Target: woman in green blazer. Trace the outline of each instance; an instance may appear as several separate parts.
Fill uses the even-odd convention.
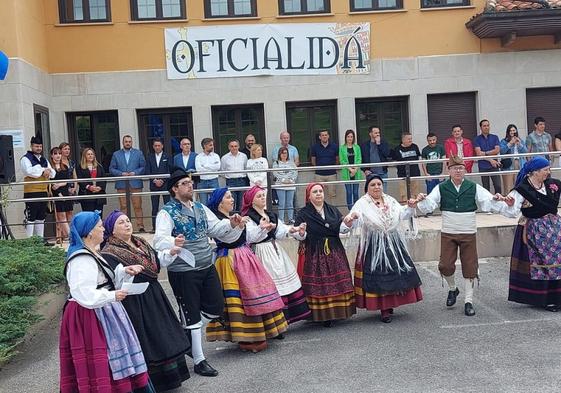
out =
[[[339,161],[341,165],[354,164],[362,164],[362,159],[361,150],[359,146],[356,142],[355,132],[351,129],[350,129],[345,132],[345,144],[341,145],[339,149]],[[351,183],[349,184],[345,184],[347,204],[349,211],[358,199],[358,195],[359,183]],[[363,180],[363,175],[359,167],[342,168],[342,180]]]

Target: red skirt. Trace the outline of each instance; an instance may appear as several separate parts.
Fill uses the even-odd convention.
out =
[[[107,351],[107,345],[103,330],[94,310],[84,308],[74,301],[69,301],[66,306],[63,315],[60,332],[59,350],[60,362],[60,393],[88,392],[107,393],[128,393],[136,391],[150,391],[148,373],[143,373],[130,377],[115,381],[110,370]]]

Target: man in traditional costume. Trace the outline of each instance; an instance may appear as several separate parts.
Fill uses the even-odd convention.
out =
[[[24,182],[46,181],[55,177],[56,172],[42,154],[43,148],[41,137],[35,136],[31,138],[30,145],[31,149],[21,158],[20,163],[21,169],[24,176]],[[30,237],[34,235],[44,238],[44,224],[47,212],[47,202],[26,202],[25,212],[26,222],[26,236]],[[48,195],[47,190],[48,184],[44,183],[42,184],[24,184],[24,198],[46,198]],[[53,245],[46,242],[45,245]]]
[[[245,221],[237,214],[227,219],[220,220],[205,206],[198,202],[193,202],[193,183],[189,174],[182,170],[176,170],[169,179],[168,188],[172,198],[157,215],[154,242],[155,249],[162,252],[161,265],[167,266],[169,281],[180,309],[180,318],[186,333],[191,342],[195,373],[205,376],[215,376],[219,373],[207,363],[202,350],[202,328],[205,323],[212,320],[220,320],[224,309],[224,300],[220,280],[214,265],[213,251],[209,243],[209,236],[227,243],[233,242],[238,239],[243,231]]]
[[[452,154],[448,163],[450,178],[434,188],[429,195],[419,194],[416,199],[409,200],[411,204],[416,205],[423,214],[427,214],[439,207],[442,212],[441,247],[441,254],[439,264],[439,271],[448,284],[449,290],[446,305],[449,307],[453,306],[460,291],[456,285],[454,277],[458,248],[460,252],[460,258],[465,287],[465,301],[464,312],[466,316],[475,316],[475,310],[473,305],[474,279],[479,279],[478,272],[478,262],[476,233],[477,229],[475,212],[478,208],[487,212],[491,210],[498,211],[505,202],[496,200],[504,198],[498,194],[493,195],[483,187],[465,178],[466,166],[462,158]]]

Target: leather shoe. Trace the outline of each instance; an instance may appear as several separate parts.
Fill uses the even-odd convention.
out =
[[[391,315],[392,313],[389,309],[387,310],[382,310],[381,313],[381,321],[384,323],[391,323],[392,319]]]
[[[457,297],[459,294],[459,290],[457,287],[456,289],[452,291],[452,290],[449,291],[448,296],[446,301],[446,305],[449,307],[453,306],[456,302]]]
[[[554,304],[549,304],[544,307],[545,310],[552,312],[557,312],[559,309],[558,305]]]
[[[473,316],[475,315],[475,311],[473,306],[472,303],[468,303],[470,302],[466,303],[465,304],[465,315],[468,316]]]
[[[194,365],[194,372],[202,376],[213,377],[214,377],[218,375],[218,371],[211,366],[209,364],[206,360],[202,360],[199,364]]]

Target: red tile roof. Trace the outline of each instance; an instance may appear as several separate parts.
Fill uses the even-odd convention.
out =
[[[503,12],[525,10],[532,10],[552,8],[561,8],[561,0],[530,0],[526,1],[518,0],[487,0],[487,3],[485,11],[488,12]]]

